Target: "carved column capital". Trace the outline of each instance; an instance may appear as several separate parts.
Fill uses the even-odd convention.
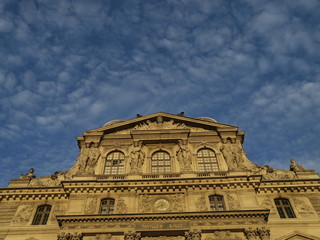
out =
[[[125,232],[124,235],[124,240],[140,240],[141,238],[141,233],[139,233],[128,231],[130,232]]]
[[[244,230],[245,237],[246,235],[247,240],[256,240],[257,234],[258,236],[257,229],[255,229],[251,227],[250,227]]]
[[[268,228],[264,227],[263,227],[259,229],[258,228],[257,232],[261,240],[269,240],[270,238],[270,230]]]
[[[196,230],[190,230],[192,231],[185,232],[185,240],[201,240],[201,231],[194,229]]]

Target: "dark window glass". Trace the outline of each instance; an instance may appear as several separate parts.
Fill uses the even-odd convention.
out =
[[[124,157],[125,157],[123,153],[119,151],[116,151],[112,152],[107,155],[105,167],[104,174],[110,175],[123,174],[124,172]]]
[[[113,214],[114,210],[114,208],[115,200],[110,198],[106,199],[101,200],[100,210],[100,214],[104,214],[105,215],[109,214]]]
[[[219,171],[219,169],[217,160],[215,152],[212,150],[207,148],[203,148],[198,151],[197,156],[198,167],[200,172],[208,172]]]
[[[32,224],[33,225],[46,225],[50,214],[51,208],[51,206],[49,205],[43,205],[38,207],[33,221]]]
[[[151,162],[151,172],[154,173],[170,173],[171,171],[171,161],[170,156],[167,152],[163,151],[157,151],[152,155]]]
[[[213,211],[223,211],[225,210],[225,206],[223,196],[219,195],[213,195],[209,197],[210,209]]]
[[[294,218],[296,217],[294,213],[292,208],[288,199],[279,198],[274,200],[279,214],[281,218]]]

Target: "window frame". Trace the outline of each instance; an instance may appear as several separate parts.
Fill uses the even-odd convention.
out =
[[[104,176],[105,175],[121,175],[125,173],[125,155],[122,151],[116,150],[109,152],[106,156],[105,163],[103,171]],[[119,154],[118,158],[116,158],[115,154],[119,153],[117,154]],[[108,164],[109,163],[111,164]]]
[[[100,215],[109,215],[114,214],[115,206],[115,199],[113,198],[103,198],[105,199],[101,199],[100,203],[99,212]],[[107,204],[104,204],[105,203]]]
[[[276,208],[281,219],[282,218],[297,218],[295,213],[289,200],[290,199],[284,198],[275,198],[274,201]]]
[[[32,222],[32,225],[47,225],[52,208],[52,206],[47,204],[43,205],[38,206]],[[47,209],[48,207],[49,209],[49,210]],[[43,207],[43,211],[42,209]]]
[[[165,174],[172,173],[172,163],[171,156],[169,153],[169,152],[162,150],[156,150],[158,151],[153,152],[151,156],[150,166],[152,175],[153,174]],[[160,153],[164,155],[163,159],[162,157],[161,159],[159,156]],[[164,170],[162,171],[161,172],[161,167]]]
[[[213,149],[207,147],[203,147],[198,150],[196,154],[197,161],[198,171],[202,173],[214,172],[218,172],[220,171],[220,167],[218,161],[216,153]],[[208,151],[208,156],[206,156],[202,153],[205,151]],[[214,153],[213,154],[211,157],[210,153]],[[198,155],[201,153],[201,156]]]
[[[208,197],[209,201],[210,211],[225,211],[226,209],[226,205],[224,200],[224,196],[222,195],[217,194],[213,194]]]

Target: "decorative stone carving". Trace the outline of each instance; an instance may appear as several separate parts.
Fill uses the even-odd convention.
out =
[[[173,200],[173,204],[172,211],[177,212],[182,212],[184,209],[184,194],[175,194],[175,196],[174,194],[172,198]]]
[[[197,230],[193,230],[191,231],[185,232],[185,240],[201,240],[201,231]]]
[[[82,240],[82,234],[80,233],[74,233],[72,234],[71,234],[69,239],[72,240]]]
[[[134,142],[134,145],[130,152],[130,162],[131,172],[134,173],[141,173],[141,169],[143,164],[144,164],[145,155],[143,151],[142,150],[142,142]]]
[[[112,235],[110,234],[98,234],[95,236],[96,240],[110,240],[112,237]]]
[[[63,215],[66,211],[66,205],[61,203],[56,203],[53,208],[52,212],[54,213],[52,215],[51,213],[51,218],[52,220],[55,219],[56,216],[59,215]]]
[[[144,213],[148,212],[152,212],[152,197],[149,195],[140,195],[140,197],[139,208],[140,212]]]
[[[156,122],[152,122],[149,120],[148,120],[145,122],[135,126],[133,129],[136,130],[143,130],[162,129],[185,129],[187,128],[185,124],[183,123],[174,123],[174,120],[172,119],[169,121],[163,121],[163,117],[162,116],[158,116]]]
[[[207,203],[206,199],[207,198],[203,195],[199,197],[196,203],[196,207],[198,211],[208,211]]]
[[[143,237],[140,239],[145,240],[184,240],[184,237],[180,236],[158,236],[156,237]]]
[[[117,201],[116,212],[116,213],[120,214],[124,214],[127,213],[127,209],[128,209],[126,204],[125,201],[120,199],[120,200]]]
[[[264,227],[261,228],[257,230],[257,234],[258,234],[261,240],[269,240],[270,238],[270,230],[268,228]]]
[[[229,170],[242,169],[244,169],[245,168],[243,156],[243,150],[239,143],[231,143],[231,141],[232,140],[228,139],[225,144],[221,145],[220,150],[222,153],[226,161],[229,168]]]
[[[83,147],[82,146],[81,151],[77,159],[78,163],[78,167],[77,172],[86,172],[93,173],[93,169],[96,165],[97,161],[101,154],[99,148],[97,148],[92,146],[88,148],[87,147]]]
[[[231,210],[239,210],[240,208],[240,204],[238,200],[236,195],[227,194],[227,199],[230,211]]]
[[[90,200],[89,200],[86,206],[85,211],[86,214],[91,214],[95,213],[96,209],[98,205],[97,203],[97,199],[95,198]]]
[[[180,140],[179,139],[178,149],[176,153],[177,159],[180,164],[182,172],[188,171],[192,171],[191,164],[192,163],[190,151],[187,144],[184,141]]]
[[[57,235],[57,240],[82,240],[82,234],[80,233],[61,233]]]
[[[28,222],[30,218],[34,208],[31,206],[23,206],[17,213],[14,217],[13,220],[13,222],[17,223],[21,223]]]
[[[310,206],[304,201],[298,198],[293,198],[293,200],[295,204],[295,206],[299,214],[314,214],[314,212],[311,206]]]
[[[141,233],[131,232],[126,232],[124,235],[124,240],[140,240],[141,236]]]
[[[70,238],[70,233],[60,233],[59,235],[58,233],[57,240],[69,240]]]
[[[257,235],[258,235],[257,230],[252,228],[253,227],[249,227],[249,228],[244,230],[244,233],[247,239],[250,240],[255,240]]]
[[[288,171],[279,169],[275,169],[271,168],[268,166],[264,166],[263,172],[265,172],[264,176],[263,174],[263,179],[268,180],[288,180],[295,179],[296,177],[295,173],[291,171]]]
[[[36,176],[34,174],[34,168],[30,168],[28,173],[26,174],[20,174],[20,179],[29,180],[36,178]]]
[[[215,231],[213,234],[213,235],[206,237],[206,239],[204,240],[240,240],[241,238],[235,235],[231,235],[233,234],[229,231]]]
[[[290,162],[291,163],[290,166],[289,170],[294,172],[299,171],[306,171],[306,169],[301,165],[297,164],[295,159],[291,159]]]
[[[56,173],[50,176],[40,177],[41,178],[32,179],[29,184],[29,187],[56,187],[61,185],[61,180],[59,180],[58,175],[59,174],[57,171]]]

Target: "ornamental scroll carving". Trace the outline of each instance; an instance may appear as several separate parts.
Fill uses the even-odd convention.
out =
[[[58,215],[62,215],[66,212],[67,206],[66,208],[66,204],[60,203],[58,203],[54,205],[53,210],[53,214],[51,214],[51,218],[52,220],[56,218],[54,217]]]
[[[231,210],[239,210],[240,208],[240,204],[238,200],[236,195],[234,194],[230,195],[232,194],[227,194],[227,199],[230,211]]]
[[[24,223],[28,222],[30,218],[34,208],[31,206],[23,206],[17,213],[14,217],[13,220],[14,223]]]
[[[98,205],[98,202],[96,198],[92,199],[90,199],[87,204],[85,209],[85,213],[88,214],[92,214],[96,212],[96,209]]]
[[[294,197],[296,198],[293,198],[293,200],[295,204],[295,206],[299,214],[314,214],[314,212],[311,206],[310,206],[306,203],[307,202],[299,198]]]
[[[127,211],[128,208],[125,202],[125,201],[120,199],[120,200],[117,201],[116,212],[116,213],[120,214],[124,214],[128,212]]]
[[[152,200],[153,198],[149,195],[140,195],[139,208],[140,212],[144,213],[148,212],[152,212]]]
[[[203,194],[202,196],[200,196],[196,202],[196,205],[197,211],[208,211],[207,203],[206,198]]]
[[[240,240],[242,239],[238,236],[234,235],[229,231],[215,231],[213,234],[205,238],[205,240]]]
[[[183,123],[175,123],[173,119],[172,119],[168,121],[164,121],[162,116],[158,116],[156,122],[152,122],[149,120],[148,120],[145,122],[135,126],[133,129],[134,130],[144,130],[161,129],[185,129],[187,128],[185,124]]]
[[[173,194],[172,201],[173,199],[173,204],[172,211],[177,212],[182,212],[184,208],[184,194],[175,194],[174,196]]]

